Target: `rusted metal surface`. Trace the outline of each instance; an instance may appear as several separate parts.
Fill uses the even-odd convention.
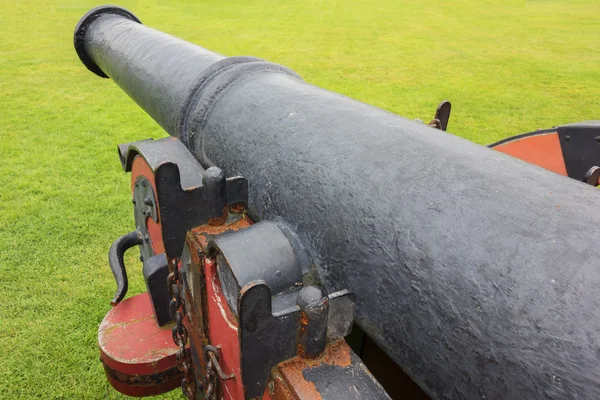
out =
[[[300,311],[297,352],[300,357],[305,358],[319,358],[326,347],[327,341],[327,331],[329,304],[329,300],[318,287],[308,286],[302,289],[298,298],[297,303],[300,307]]]
[[[171,318],[175,321],[175,325],[172,329],[172,335],[173,343],[179,348],[176,359],[178,369],[182,372],[184,377],[181,383],[181,388],[184,395],[190,400],[195,397],[196,389],[196,381],[193,377],[193,369],[190,357],[189,351],[187,350],[189,335],[187,327],[184,321],[186,314],[186,303],[181,295],[183,291],[183,281],[180,272],[179,260],[177,258],[169,260],[168,287],[172,298],[169,304],[169,309],[171,314]]]
[[[239,217],[235,217],[221,225],[204,225],[194,228],[188,232],[188,244],[195,244],[196,247],[203,252],[212,236],[226,232],[233,231],[237,231],[241,229],[246,228],[252,225],[252,220],[245,215],[240,215]]]
[[[164,393],[173,389],[180,384],[182,376],[176,367],[176,359],[177,347],[173,344],[171,336],[171,325],[161,328],[155,323],[152,307],[147,293],[143,293],[126,299],[110,310],[101,323],[98,334],[98,340],[101,358],[109,381],[113,387],[122,393],[133,396],[146,396]]]
[[[267,388],[263,396],[263,400],[299,400],[298,396],[292,387],[285,381],[280,372],[276,369],[274,369],[271,374],[271,378],[267,386]],[[308,400],[315,399],[321,399],[320,395],[317,396],[313,395],[313,397],[309,397]]]
[[[279,364],[273,371],[263,398],[275,400],[351,399],[389,399],[388,396],[344,340],[341,339],[328,345],[322,357],[315,359],[307,359],[298,356]]]
[[[307,313],[304,311],[300,311],[299,327],[298,336],[301,338],[307,336],[307,331],[309,320]],[[316,358],[315,356],[310,354],[306,352],[305,348],[304,341],[300,340],[297,346],[297,352],[300,357],[305,358]]]
[[[132,396],[152,396],[162,394],[175,388],[180,384],[181,374],[177,368],[172,368],[164,372],[153,374],[138,375],[132,374],[125,374],[111,368],[104,363],[101,358],[107,379],[112,386],[119,392]]]
[[[323,364],[335,365],[343,367],[349,366],[351,362],[350,352],[350,348],[345,341],[341,340],[329,345],[328,345],[322,357],[318,359],[313,359],[303,358],[299,356],[278,365],[272,375],[274,388],[274,399],[322,399],[321,394],[317,391],[314,383],[306,380],[303,375],[303,371]]]
[[[216,347],[209,345],[205,346],[205,352],[208,356],[213,365],[216,372],[221,380],[227,380],[235,378],[235,374],[225,374],[220,366],[218,358],[219,356],[219,352],[220,346]]]
[[[351,350],[345,341],[340,340],[327,346],[325,351],[322,357],[315,359],[305,358],[298,356],[279,364],[276,368],[283,378],[294,390],[300,397],[312,395],[319,395],[316,391],[314,383],[307,381],[303,376],[303,371],[324,364],[346,367],[351,364]]]
[[[220,226],[226,223],[228,215],[228,208],[226,205],[222,211],[222,212],[221,216],[213,218],[209,218],[207,222],[208,225],[213,226]]]

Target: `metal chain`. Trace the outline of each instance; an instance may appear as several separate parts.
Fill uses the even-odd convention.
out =
[[[168,287],[172,297],[169,306],[170,315],[175,322],[172,332],[173,341],[179,348],[176,358],[178,367],[183,373],[184,377],[181,383],[181,387],[184,395],[189,399],[194,399],[196,390],[194,377],[189,354],[186,349],[189,337],[188,331],[183,322],[184,317],[186,314],[186,305],[182,295],[183,281],[178,268],[178,259],[174,258],[169,261]],[[226,380],[234,378],[234,374],[225,375],[221,369],[219,363],[219,356],[218,347],[207,345],[204,349],[206,361],[206,374],[204,378],[205,400],[217,400],[217,377]],[[205,263],[210,263],[215,261],[208,257],[204,259]]]
[[[205,357],[207,361],[205,378],[204,383],[206,388],[205,398],[209,400],[216,400],[216,396],[215,394],[218,378],[222,381],[226,381],[235,377],[233,373],[226,375],[222,370],[219,363],[219,346],[206,345],[204,349]]]
[[[215,390],[216,384],[216,376],[212,360],[209,357],[206,366],[206,370],[205,381],[204,383],[206,388],[205,395],[205,400],[216,400]]]
[[[169,305],[169,309],[172,319],[175,320],[175,325],[172,330],[173,341],[179,348],[176,359],[179,370],[183,372],[184,376],[181,383],[181,387],[184,395],[189,399],[194,399],[195,395],[195,382],[189,358],[189,354],[186,350],[186,346],[188,342],[188,331],[183,322],[186,310],[185,307],[185,302],[182,296],[183,283],[181,275],[178,268],[178,259],[174,258],[169,261],[168,287],[172,297]]]

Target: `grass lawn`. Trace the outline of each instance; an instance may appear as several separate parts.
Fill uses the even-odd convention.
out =
[[[115,85],[88,72],[78,60],[72,45],[73,28],[83,14],[98,3],[90,1],[4,0],[0,12],[0,279],[0,398],[120,398],[105,381],[96,346],[97,327],[109,307],[115,284],[107,264],[107,251],[113,239],[133,228],[128,178],[121,170],[115,149],[117,144],[166,134]],[[579,120],[600,119],[600,2],[596,0],[473,1],[413,0],[299,0],[282,2],[246,0],[165,1],[118,1],[135,13],[144,23],[226,55],[253,55],[289,66],[312,83],[408,117],[429,120],[440,100],[451,99],[454,108],[449,131],[485,145],[507,136]],[[141,266],[135,254],[129,254],[130,294],[142,292]],[[166,397],[180,398],[178,391]]]

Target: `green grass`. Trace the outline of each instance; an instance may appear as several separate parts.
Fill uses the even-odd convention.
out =
[[[158,126],[110,81],[97,78],[81,65],[72,47],[72,30],[79,18],[98,1],[3,1],[0,16],[0,239],[0,398],[119,398],[105,381],[96,346],[96,332],[115,288],[105,255],[113,239],[133,227],[127,175],[121,171],[114,147],[119,143],[165,135]],[[490,143],[511,135],[569,122],[600,118],[600,43],[599,2],[595,0],[542,0],[526,2],[415,0],[397,0],[195,1],[169,1],[119,2],[137,14],[144,23],[226,55],[254,55],[289,66],[312,83],[408,117],[428,120],[441,99],[451,99],[454,108],[449,131],[479,143]],[[131,294],[143,291],[140,263],[130,254]]]

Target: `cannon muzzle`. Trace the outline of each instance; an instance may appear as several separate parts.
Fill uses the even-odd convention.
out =
[[[311,85],[289,69],[252,57],[225,57],[142,25],[132,14],[118,7],[92,9],[80,22],[75,33],[75,46],[83,63],[95,74],[112,79],[172,136],[179,137],[205,169],[217,165],[229,176],[242,175],[249,181],[249,214],[256,220],[271,220],[284,227],[305,270],[321,275],[327,292],[350,288],[356,295],[356,323],[433,398],[440,399],[596,399],[600,398],[600,267],[595,255],[600,224],[600,193],[594,188],[391,113]]]

